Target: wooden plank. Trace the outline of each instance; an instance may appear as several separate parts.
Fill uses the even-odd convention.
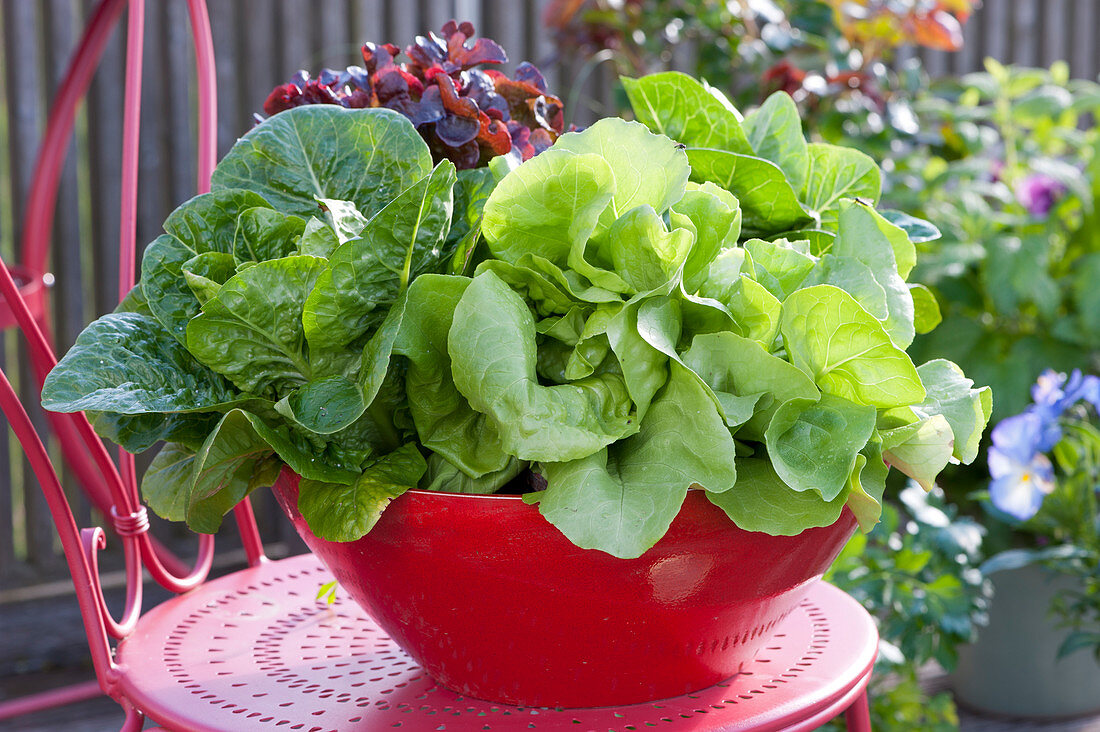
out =
[[[312,17],[311,5],[308,0],[282,0],[280,7],[281,34],[282,44],[281,52],[283,60],[281,81],[285,82],[288,77],[300,68],[314,71],[311,56],[311,44],[307,25]]]
[[[118,264],[117,260],[121,195],[119,182],[121,178],[121,111],[123,106],[125,23],[123,18],[106,47],[86,102],[89,121],[89,146],[91,173],[91,198],[94,227],[93,245],[95,278],[97,283],[116,283],[118,278]],[[99,287],[95,295],[95,307],[97,314],[111,311],[118,301],[114,286],[107,285]],[[93,0],[85,0],[85,8],[88,13],[97,3]]]
[[[213,45],[215,50],[218,116],[217,114],[217,130],[219,158],[224,155],[236,140],[241,131],[238,122],[238,105],[236,77],[239,72],[238,64],[237,27],[235,8],[237,4],[235,0],[208,0],[208,8],[210,15]]]
[[[12,184],[12,210],[16,218],[14,233],[18,243],[23,228],[21,222],[45,116],[45,94],[24,92],[44,89],[47,83],[41,63],[46,43],[41,5],[37,3],[4,3],[4,44],[14,62],[5,64],[6,88],[21,91],[8,110],[10,180]],[[47,567],[55,563],[54,530],[44,498],[32,476],[29,464],[24,458],[22,462],[22,484],[13,488],[22,489],[25,512],[28,560],[35,565]],[[7,371],[24,404],[34,404],[38,397],[38,388],[30,371],[25,348],[21,342],[16,354],[19,364],[8,363]],[[43,434],[44,420],[40,410],[32,409],[29,416]]]
[[[1012,46],[1010,37],[1011,31],[1011,5],[1005,0],[989,0],[984,9],[985,24],[983,36],[983,57],[991,57],[998,60],[1009,61]]]
[[[1013,52],[1010,60],[1014,63],[1032,67],[1039,63],[1039,35],[1036,31],[1040,16],[1035,0],[1018,0],[1012,5],[1013,15],[1012,37],[1013,47]]]
[[[75,140],[70,140],[66,160],[62,170],[55,211],[50,266],[59,284],[49,291],[54,319],[53,328],[60,350],[66,350],[78,334],[85,319],[85,298],[87,293],[82,275],[82,250],[80,193],[77,176],[77,153]],[[45,16],[46,47],[51,51],[45,55],[44,73],[50,82],[47,98],[53,102],[76,44],[77,35],[83,23],[77,4],[70,0],[49,0]],[[64,464],[60,464],[63,485],[68,487],[69,497],[78,525],[87,526],[91,519],[90,506],[73,475]]]
[[[454,17],[460,21],[468,21],[474,24],[475,28],[480,30],[483,21],[482,6],[481,0],[455,0],[454,5]],[[532,7],[533,0],[529,0],[527,4],[529,9]]]
[[[388,40],[402,49],[413,41],[414,37],[421,32],[422,26],[418,4],[414,2],[405,1],[388,3]]]
[[[1096,79],[1097,68],[1094,62],[1094,49],[1097,44],[1097,17],[1096,0],[1074,0],[1071,12],[1072,28],[1070,61],[1071,65],[1071,72],[1074,77]]]
[[[138,171],[137,225],[136,229],[137,259],[135,272],[140,272],[140,256],[144,246],[162,233],[161,224],[172,209],[169,165],[171,141],[167,123],[165,88],[171,83],[163,54],[158,52],[164,32],[164,11],[166,3],[146,3],[144,46],[142,62],[142,98],[140,148]]]
[[[263,104],[272,89],[285,81],[285,76],[279,73],[278,54],[275,43],[278,20],[277,14],[270,12],[270,4],[263,0],[245,0],[240,4],[241,12],[237,40],[241,62],[237,73],[238,95],[241,107],[237,119],[238,125],[233,134],[242,135],[254,125],[253,114],[262,113]]]
[[[519,62],[528,58],[526,43],[525,13],[516,11],[515,0],[483,0],[483,24],[477,31],[482,35],[487,36],[498,42],[508,52],[510,63],[504,67],[510,72]]]
[[[980,10],[963,26],[963,47],[957,52],[953,54],[952,72],[958,76],[981,68],[982,58],[980,45],[982,36],[981,30],[984,16],[980,15]]]
[[[16,217],[12,212],[10,196],[11,177],[8,162],[8,151],[10,143],[10,133],[7,116],[13,100],[7,89],[7,68],[15,59],[8,59],[8,47],[0,41],[0,255],[7,261],[13,261],[15,252],[13,222]],[[9,448],[13,440],[13,436],[6,420],[0,414],[0,579],[6,582],[17,573],[19,564],[15,549],[16,543],[15,500]],[[8,342],[14,342],[15,333],[0,335],[0,366],[7,367]],[[4,14],[0,11],[0,40],[4,38],[5,29]]]
[[[173,207],[196,193],[197,164],[196,159],[196,124],[197,106],[192,96],[195,63],[190,30],[190,22],[185,2],[165,3],[165,20],[162,30],[162,38],[156,50],[162,54],[161,66],[166,70],[165,89],[165,108],[169,171],[168,178],[161,178],[170,182],[169,202]]]
[[[327,67],[337,69],[342,69],[359,61],[359,54],[355,51],[358,47],[351,37],[350,28],[346,20],[348,13],[347,0],[321,0],[315,9],[319,16],[316,26],[320,34],[315,44],[315,57],[319,60],[315,68]]]
[[[355,0],[352,5],[352,13],[353,19],[351,25],[354,39],[358,47],[367,42],[372,42],[376,43],[385,42],[385,25],[384,0]]]
[[[420,21],[414,35],[426,35],[430,30],[438,34],[443,24],[452,19],[464,21],[469,19],[458,16],[453,0],[421,0],[420,7]],[[415,36],[410,36],[408,40],[403,43],[406,45],[411,44]]]
[[[57,202],[50,265],[59,285],[50,292],[55,321],[55,332],[62,347],[67,347],[75,339],[84,316],[83,307],[84,290],[80,274],[81,237],[78,199],[76,146],[74,141],[70,141],[66,161],[62,171]],[[45,55],[45,74],[50,80],[48,99],[52,100],[65,72],[68,60],[74,49],[79,28],[83,22],[77,8],[71,0],[50,0],[46,16],[49,53]]]

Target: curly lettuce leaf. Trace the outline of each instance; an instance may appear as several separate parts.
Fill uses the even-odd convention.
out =
[[[313,533],[320,538],[331,541],[346,542],[361,538],[376,524],[382,513],[392,500],[417,485],[427,468],[425,461],[414,443],[408,443],[367,465],[360,476],[351,484],[330,483],[305,479],[299,482],[298,508]]]

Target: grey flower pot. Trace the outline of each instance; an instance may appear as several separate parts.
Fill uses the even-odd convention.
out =
[[[1052,598],[1059,589],[1068,586],[1070,579],[1035,565],[992,573],[995,594],[990,609],[990,624],[981,630],[976,643],[960,649],[958,666],[953,676],[955,696],[963,705],[979,710],[1004,715],[1040,718],[1073,717],[1100,710],[1100,664],[1088,649],[1078,652],[1058,661],[1057,651],[1066,634],[1049,614]]]

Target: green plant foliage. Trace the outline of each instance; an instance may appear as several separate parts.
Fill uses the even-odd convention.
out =
[[[746,118],[699,81],[678,73],[627,82],[645,124],[610,118],[559,137],[550,149],[521,164],[459,175],[447,160],[432,169],[427,148],[405,117],[382,110],[351,111],[310,106],[280,112],[243,137],[216,170],[216,192],[183,204],[147,255],[149,279],[125,308],[92,324],[47,380],[43,403],[56,410],[94,409],[102,432],[133,444],[169,439],[144,485],[151,506],[202,531],[214,531],[231,506],[286,467],[300,476],[299,510],[318,537],[349,542],[370,531],[388,504],[411,487],[468,492],[525,489],[528,469],[546,478],[546,488],[527,497],[575,545],[637,558],[663,536],[690,490],[701,490],[745,529],[788,535],[833,522],[848,504],[866,530],[878,521],[888,462],[928,485],[949,458],[971,456],[988,414],[988,399],[946,361],[918,370],[905,351],[917,328],[917,309],[907,281],[916,251],[907,231],[924,236],[932,227],[909,217],[899,227],[873,210],[881,179],[877,166],[860,152],[805,141],[793,100],[777,94]],[[922,330],[935,306],[922,290]]]
[[[876,729],[957,730],[958,720],[949,693],[926,698],[918,684],[917,671],[933,660],[949,671],[955,667],[957,648],[972,639],[988,608],[991,587],[978,568],[985,530],[971,518],[956,516],[956,509],[945,502],[942,491],[927,493],[913,484],[901,492],[900,505],[889,502],[883,507],[882,521],[868,534],[856,534],[825,577],[857,599],[875,617],[880,633],[880,647],[870,693],[872,722]]]

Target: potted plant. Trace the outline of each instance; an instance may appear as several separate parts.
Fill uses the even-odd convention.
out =
[[[427,143],[409,118],[390,110],[311,105],[279,112],[244,136],[217,166],[212,193],[181,205],[144,256],[141,282],[116,312],[93,322],[47,380],[42,403],[58,411],[92,410],[100,432],[134,450],[167,440],[142,482],[146,500],[158,513],[208,532],[250,490],[269,485],[334,576],[432,675],[463,693],[518,704],[597,705],[640,701],[701,688],[734,673],[828,566],[859,522],[867,529],[877,521],[889,463],[927,486],[948,461],[973,459],[991,398],[946,360],[915,367],[904,348],[936,319],[928,291],[904,281],[916,260],[913,241],[935,233],[928,223],[873,208],[880,184],[876,163],[856,150],[805,142],[792,99],[779,93],[745,118],[715,91],[682,74],[623,80],[641,124],[613,118],[562,136],[537,156],[498,155],[472,179]]]
[[[1097,509],[1097,485],[1100,478],[1100,433],[1096,426],[1096,410],[1100,405],[1100,378],[1075,371],[1069,376],[1046,370],[1032,389],[1033,402],[1024,412],[1001,421],[993,431],[988,463],[992,479],[987,496],[989,514],[999,521],[999,531],[990,531],[999,546],[1010,546],[986,560],[981,569],[992,581],[996,592],[990,610],[990,622],[971,647],[963,649],[955,678],[955,693],[968,705],[1007,714],[1038,717],[1075,716],[1100,708],[1100,514]]]

